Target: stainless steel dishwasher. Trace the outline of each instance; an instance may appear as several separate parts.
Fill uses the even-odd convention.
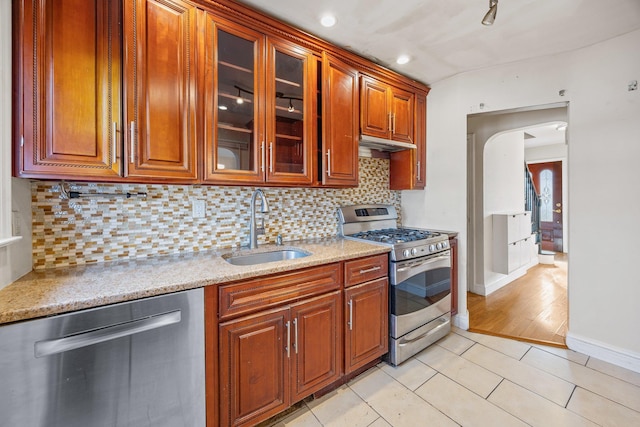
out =
[[[0,327],[0,427],[72,427],[133,426],[199,427],[205,425],[204,309],[203,288],[13,324]]]

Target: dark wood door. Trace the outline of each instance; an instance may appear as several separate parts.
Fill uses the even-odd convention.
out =
[[[388,352],[388,279],[385,277],[345,289],[345,374],[352,372]]]
[[[17,56],[14,86],[16,90],[16,128],[14,133],[16,141],[16,175],[23,177],[86,179],[96,180],[117,178],[122,173],[119,152],[121,148],[120,71],[120,2],[113,0],[94,2],[83,0],[56,1],[52,0],[13,2],[20,9],[16,14]]]
[[[562,161],[553,161],[555,162],[535,163],[528,164],[537,191],[540,195],[541,201],[540,216],[541,246],[542,250],[546,250],[558,252],[563,252],[563,225],[562,218],[563,206],[562,202],[563,198],[562,193]]]
[[[289,360],[287,356],[289,317],[289,308],[284,308],[241,318],[219,325],[220,401],[220,425],[225,426],[253,425],[285,409],[289,404]]]
[[[398,141],[412,143],[414,142],[414,93],[391,87],[390,93],[391,101],[391,113],[392,117],[391,124],[391,139]]]
[[[292,390],[291,402],[295,403],[339,379],[342,369],[342,353],[341,290],[291,306],[292,335],[292,370],[291,374]]]
[[[132,177],[169,178],[176,180],[194,181],[197,177],[196,118],[196,8],[179,0],[125,0],[125,79],[127,136],[125,140],[128,153],[127,175]]]
[[[204,13],[204,58],[199,62],[201,83],[204,90],[204,181],[219,183],[241,183],[246,184],[263,182],[265,174],[264,146],[265,142],[264,125],[264,55],[265,35],[208,13]]]
[[[391,120],[391,113],[388,100],[388,86],[369,77],[363,76],[361,80],[361,99],[360,108],[361,120],[360,118],[361,133],[367,135],[386,139],[390,138]]]
[[[358,75],[356,70],[339,60],[325,54],[323,61],[323,75],[322,124],[323,128],[322,137],[321,166],[322,164],[322,183],[326,185],[339,186],[358,186],[358,106],[359,98]]]

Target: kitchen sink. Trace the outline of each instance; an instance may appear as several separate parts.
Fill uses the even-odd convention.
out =
[[[311,255],[310,253],[299,249],[283,249],[274,251],[243,254],[233,254],[223,255],[223,259],[227,262],[234,265],[253,265],[271,262],[288,260],[302,258]]]

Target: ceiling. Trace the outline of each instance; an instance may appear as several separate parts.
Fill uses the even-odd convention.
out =
[[[494,26],[483,26],[481,21],[489,6],[489,0],[318,0],[314,1],[286,0],[240,0],[252,6],[319,37],[358,53],[379,63],[427,84],[431,84],[460,73],[533,58],[562,53],[581,48],[636,30],[640,28],[640,0],[499,0],[497,15]],[[318,20],[328,11],[336,16],[337,22],[333,28],[322,27]],[[408,55],[412,60],[403,66],[394,62],[400,54]]]
[[[549,145],[562,144],[566,144],[566,122],[557,122],[550,124],[529,128],[524,130],[525,135],[524,144],[525,148],[539,147]]]

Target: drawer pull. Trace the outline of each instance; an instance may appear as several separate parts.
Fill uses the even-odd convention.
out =
[[[360,274],[364,274],[369,273],[380,270],[381,268],[381,266],[376,266],[366,269],[364,269],[360,270]]]

